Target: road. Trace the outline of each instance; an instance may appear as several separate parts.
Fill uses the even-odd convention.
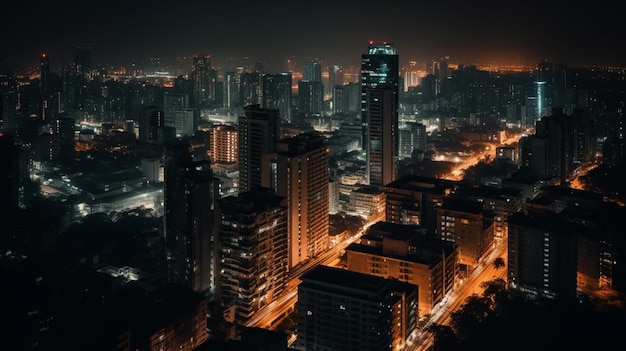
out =
[[[263,328],[273,330],[294,310],[297,299],[297,287],[300,281],[299,277],[319,265],[335,266],[339,263],[341,255],[347,246],[356,241],[374,222],[369,222],[356,234],[347,240],[341,242],[323,254],[306,262],[290,271],[289,275],[289,279],[283,292],[276,300],[260,309],[246,324],[246,326]]]
[[[480,285],[484,282],[492,280],[496,278],[500,278],[506,281],[506,267],[496,269],[492,262],[498,257],[502,257],[507,263],[507,246],[505,241],[495,245],[482,262],[472,273],[462,281],[445,297],[441,303],[433,308],[430,319],[426,322],[424,326],[415,332],[409,339],[402,351],[427,351],[432,345],[434,340],[431,334],[424,329],[433,324],[446,325],[450,325],[452,313],[458,310],[463,304],[467,298],[473,294],[481,295],[484,289]]]
[[[455,169],[448,174],[442,176],[443,179],[454,180],[462,180],[464,176],[464,171],[469,168],[477,164],[482,160],[494,160],[496,156],[496,149],[499,147],[508,146],[516,144],[520,139],[524,133],[516,133],[508,136],[505,139],[501,140],[499,144],[489,148],[483,152],[477,153],[470,156],[462,160],[455,165]]]

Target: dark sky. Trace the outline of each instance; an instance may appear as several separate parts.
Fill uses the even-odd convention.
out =
[[[358,64],[369,40],[395,43],[401,62],[416,60],[420,61],[449,56],[452,63],[521,63],[531,65],[545,59],[570,65],[589,64],[626,64],[626,26],[621,23],[624,17],[615,2],[597,1],[558,7],[524,2],[505,2],[485,4],[481,1],[424,1],[368,0],[272,1],[152,0],[66,1],[41,3],[22,0],[4,8],[0,21],[0,32],[4,44],[0,56],[1,61],[36,60],[43,51],[59,64],[69,61],[76,46],[83,45],[92,47],[92,60],[98,63],[127,63],[147,57],[172,57],[206,53],[217,59],[246,56],[256,61],[285,61],[288,56],[320,58],[328,63]]]

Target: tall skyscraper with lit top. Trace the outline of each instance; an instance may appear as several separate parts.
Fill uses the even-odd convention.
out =
[[[375,44],[370,42],[367,53],[362,55],[361,62],[361,116],[363,131],[363,139],[367,162],[367,176],[369,185],[383,186],[394,180],[396,175],[396,162],[398,154],[398,123],[399,59],[394,45],[389,43]]]

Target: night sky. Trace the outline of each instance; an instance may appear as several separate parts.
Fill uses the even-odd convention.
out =
[[[543,8],[541,4],[520,2],[481,5],[482,1],[354,1],[328,0],[312,1],[190,1],[134,0],[35,2],[21,0],[5,7],[0,24],[4,45],[0,53],[0,62],[35,61],[45,52],[58,63],[69,62],[76,46],[91,46],[93,61],[99,64],[124,64],[147,57],[171,58],[202,53],[218,58],[247,56],[256,61],[283,62],[290,56],[301,58],[314,57],[330,63],[357,65],[370,40],[395,43],[401,63],[411,60],[423,61],[448,56],[451,63],[474,64],[490,63],[533,64],[545,59],[570,65],[595,64],[626,64],[626,26],[622,25],[623,15],[616,2],[598,1],[581,4],[587,7],[579,7],[573,2],[559,8],[552,6]]]

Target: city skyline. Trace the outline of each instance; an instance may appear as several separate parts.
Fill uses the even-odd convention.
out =
[[[283,1],[269,3],[245,1],[237,4],[182,1],[175,3],[136,1],[129,3],[113,0],[100,7],[86,7],[75,1],[39,4],[36,12],[25,3],[16,3],[8,19],[0,25],[9,49],[0,54],[2,66],[12,67],[27,61],[35,62],[42,53],[48,53],[59,66],[69,61],[77,46],[91,46],[95,64],[124,64],[153,57],[172,59],[202,53],[221,59],[248,57],[252,60],[270,62],[270,67],[291,57],[321,59],[330,64],[358,65],[360,56],[369,41],[394,43],[402,62],[450,57],[450,62],[462,64],[488,63],[533,65],[544,59],[574,65],[626,65],[626,52],[619,44],[626,39],[626,29],[620,26],[616,11],[600,2],[591,7],[538,8],[531,6],[517,8],[485,6],[464,2],[402,4],[398,1],[386,1],[382,10],[378,2],[366,1],[354,4],[319,1],[313,6]]]

